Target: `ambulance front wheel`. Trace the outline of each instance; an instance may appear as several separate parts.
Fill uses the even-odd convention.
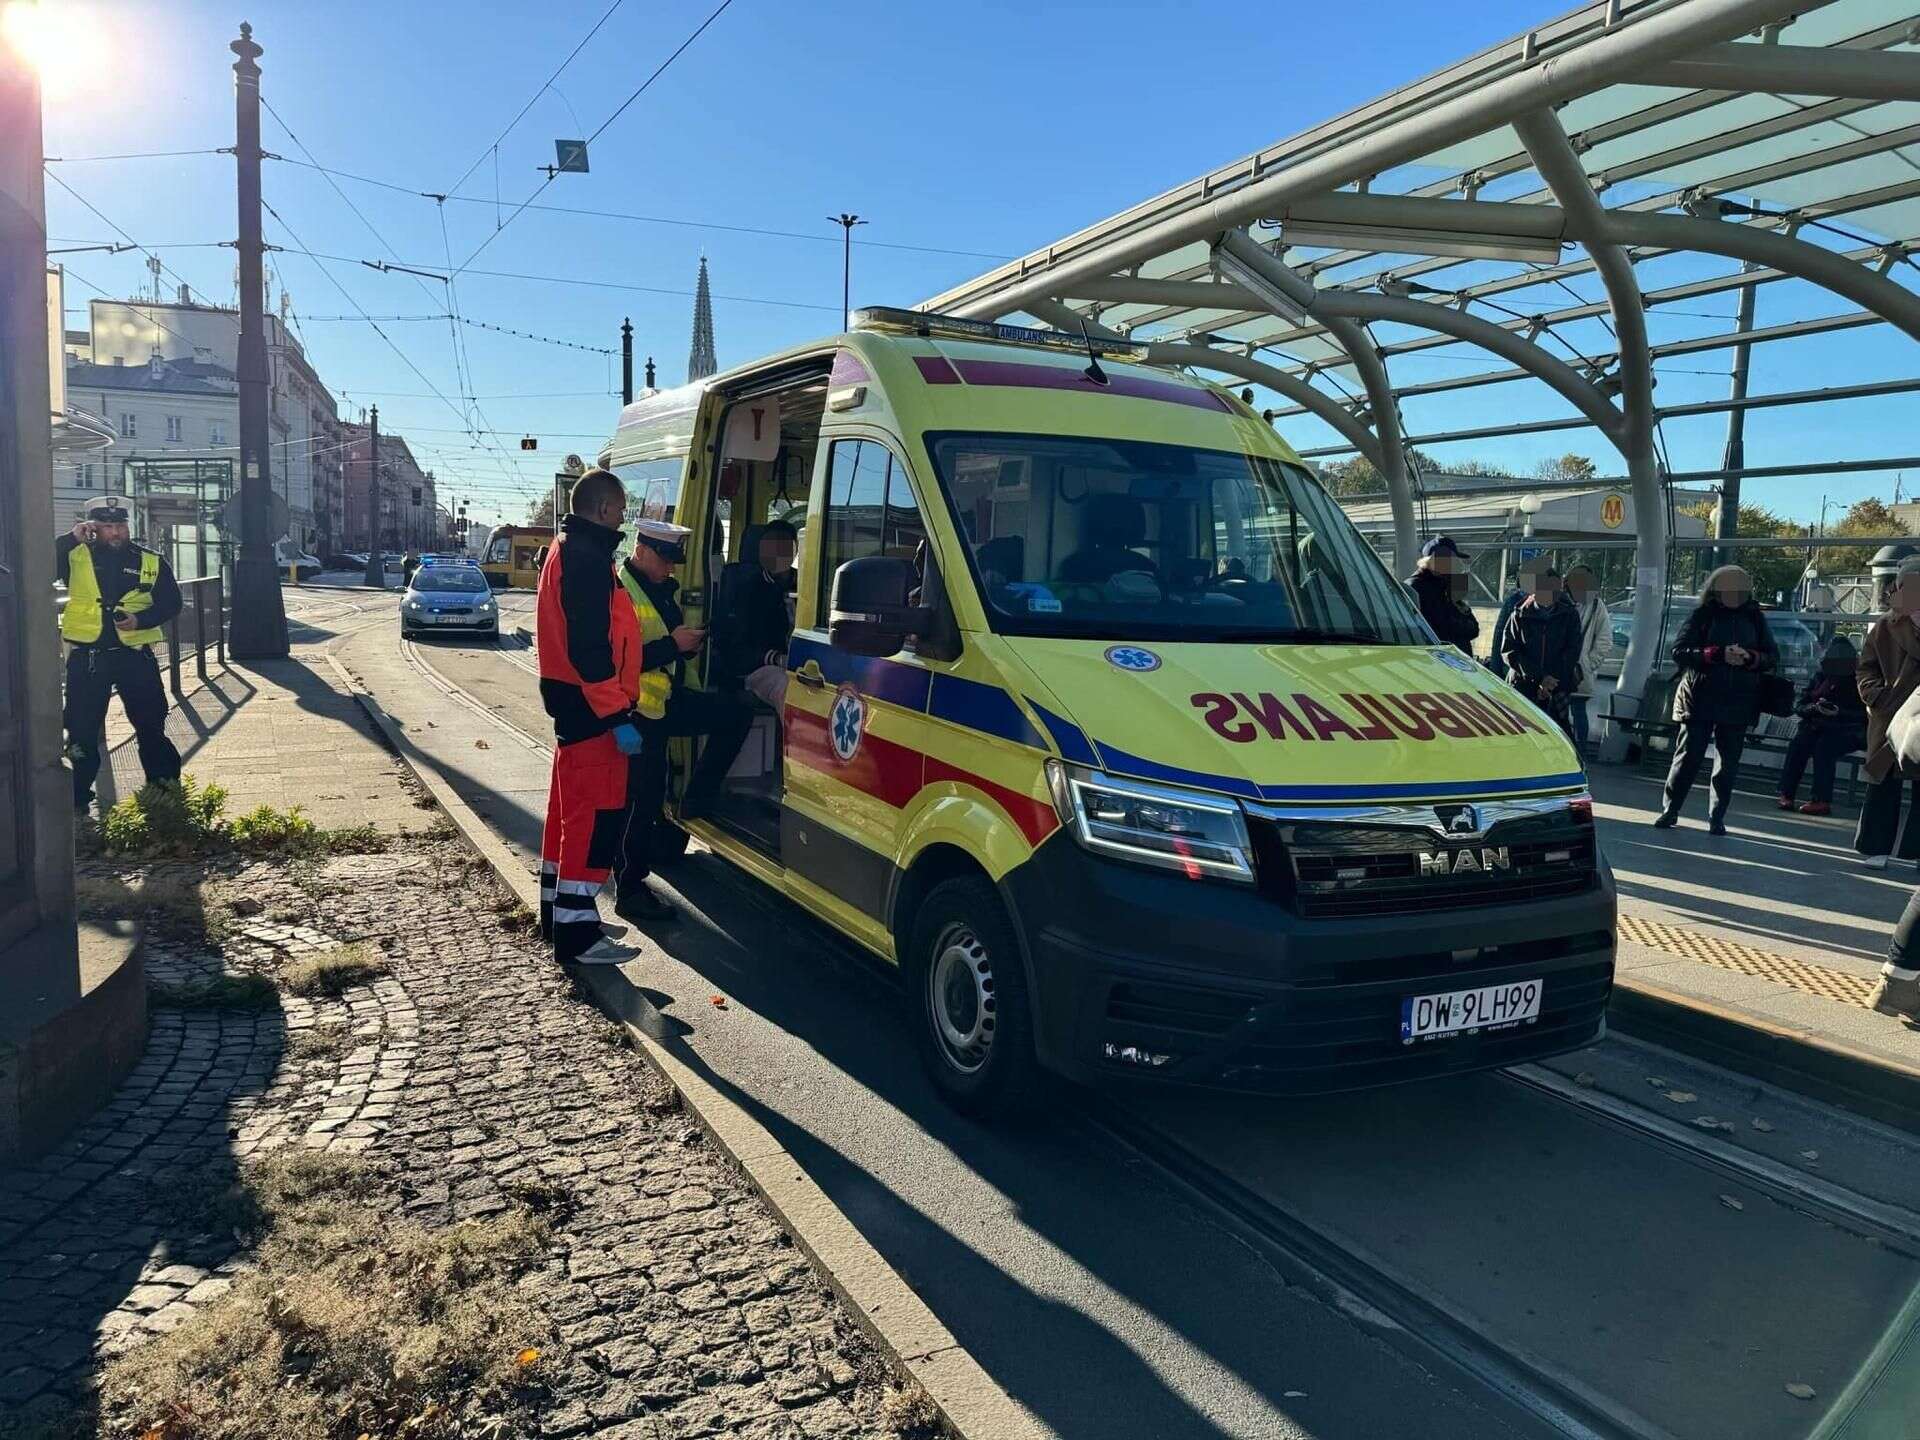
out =
[[[1038,1083],[1031,1004],[1015,932],[993,885],[983,877],[962,877],[941,882],[926,897],[913,928],[911,990],[916,1016],[915,1032],[927,1072],[943,1099],[963,1113],[986,1118],[1010,1113],[1032,1098]]]

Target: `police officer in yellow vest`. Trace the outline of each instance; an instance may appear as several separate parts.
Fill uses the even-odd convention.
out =
[[[644,748],[629,760],[629,816],[618,867],[617,913],[634,921],[669,919],[674,911],[646,883],[651,867],[653,833],[662,813],[670,736],[708,736],[682,798],[682,813],[687,819],[711,813],[722,781],[751,727],[752,712],[737,694],[683,688],[685,661],[706,643],[706,630],[685,625],[672,570],[686,559],[687,528],[654,518],[635,522],[635,551],[619,568],[619,579],[633,602],[643,634],[642,668],[637,705]]]
[[[107,496],[87,505],[80,520],[56,542],[56,577],[68,586],[68,601],[61,618],[61,632],[68,645],[64,718],[72,767],[76,811],[87,811],[101,760],[101,728],[112,693],[117,690],[134,731],[146,780],[150,783],[178,780],[182,758],[164,730],[168,706],[152,646],[163,638],[162,627],[181,611],[181,595],[169,565],[157,552],[131,542],[125,501]]]

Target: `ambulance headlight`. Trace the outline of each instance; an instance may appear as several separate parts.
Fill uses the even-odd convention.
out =
[[[1254,877],[1244,814],[1234,800],[1197,791],[1148,783],[1048,760],[1047,772],[1055,804],[1063,823],[1085,849],[1117,859],[1177,871],[1194,880],[1211,877],[1251,883]]]

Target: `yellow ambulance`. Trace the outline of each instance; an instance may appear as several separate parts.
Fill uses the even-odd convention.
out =
[[[1517,694],[1431,634],[1412,601],[1285,442],[1232,391],[1143,363],[1126,345],[911,311],[864,310],[847,333],[628,404],[601,461],[627,481],[631,514],[669,517],[695,531],[680,578],[690,623],[729,624],[716,610],[758,567],[761,528],[778,519],[800,532],[782,707],[760,711],[713,814],[683,822],[672,799],[656,833],[663,862],[685,848],[687,832],[902,971],[914,1032],[934,1084],[953,1105],[978,1114],[1019,1104],[1041,1068],[1087,1083],[1149,1081],[1292,1095],[1423,1079],[1562,1053],[1602,1035],[1614,964],[1615,899],[1581,766],[1563,733]],[[689,666],[687,685],[739,688],[716,650]],[[675,755],[676,793],[692,755]]]

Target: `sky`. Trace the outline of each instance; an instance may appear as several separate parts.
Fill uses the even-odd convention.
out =
[[[231,41],[244,17],[262,46],[263,133],[266,228],[275,305],[285,289],[310,358],[351,419],[371,404],[476,519],[519,518],[570,450],[592,458],[617,416],[621,319],[666,386],[685,379],[695,274],[706,256],[723,367],[840,328],[842,210],[865,216],[853,250],[853,304],[910,304],[1549,18],[1558,7],[1499,0],[1435,11],[1407,0],[1344,6],[1198,8],[1111,0],[934,4],[919,0],[733,0],[638,98],[629,98],[713,13],[720,0],[563,1],[405,0],[212,5],[186,0],[57,0],[73,40],[48,82],[45,121],[48,184],[51,247],[132,239],[161,255],[167,295],[181,282],[223,304],[234,297],[234,159],[205,153],[122,160],[89,158],[232,145]],[[1749,465],[1907,453],[1911,397],[1756,411],[1748,419]],[[1754,393],[1913,374],[1906,338],[1881,327],[1754,349]],[[1416,435],[1566,411],[1531,382],[1409,401],[1408,428]],[[1592,430],[1438,448],[1442,461],[1485,460],[1520,471],[1569,449],[1591,454],[1604,475],[1623,468]],[[1747,498],[1805,520],[1822,504],[1890,492],[1891,475],[1748,482]],[[92,286],[126,297],[151,284],[142,254],[67,254],[69,309],[83,311]],[[1718,465],[1726,422],[1716,416],[1667,422],[1663,435],[1676,471]],[[1666,405],[1725,394],[1726,350],[1665,367],[1656,398]],[[1795,283],[1760,288],[1758,325],[1849,307]],[[1455,347],[1393,362],[1402,383],[1495,363],[1480,353]],[[588,175],[545,176],[557,140],[593,134]],[[456,278],[452,324],[445,284],[363,265],[384,259]],[[1711,330],[1710,320],[1676,315],[1657,321],[1654,340]],[[1596,322],[1563,331],[1572,350],[1611,348]],[[1300,448],[1330,443],[1324,426],[1301,418],[1284,426]],[[536,205],[624,213],[634,220],[557,213]],[[1730,293],[1691,308],[1730,314]],[[1650,266],[1644,286],[1682,277]],[[548,345],[483,325],[592,348]],[[551,86],[542,84],[599,23]],[[327,177],[300,160],[365,178]]]

